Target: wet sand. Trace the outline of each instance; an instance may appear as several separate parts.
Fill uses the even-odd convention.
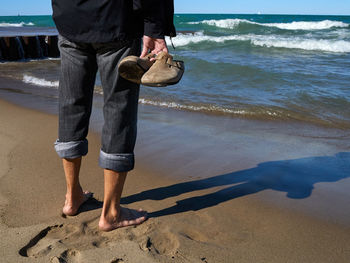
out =
[[[350,262],[350,210],[348,205],[350,180],[349,143],[347,131],[335,131],[302,126],[264,123],[230,119],[224,117],[217,119],[204,115],[140,106],[139,136],[136,149],[136,168],[128,177],[122,203],[129,208],[143,208],[149,211],[150,219],[139,227],[130,227],[107,233],[98,232],[97,225],[103,199],[102,171],[97,165],[101,112],[95,111],[92,120],[92,130],[89,136],[89,154],[83,161],[81,180],[84,188],[94,192],[95,199],[86,204],[78,216],[63,218],[60,212],[64,201],[65,187],[61,164],[53,148],[57,127],[57,116],[18,106],[0,100],[0,193],[1,223],[0,254],[1,262]],[[1,95],[33,108],[41,101],[26,94],[21,100],[19,95],[4,95],[3,89]],[[2,81],[1,88],[14,83]],[[95,105],[101,102],[96,98]]]

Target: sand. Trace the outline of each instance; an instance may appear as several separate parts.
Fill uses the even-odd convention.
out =
[[[327,207],[332,211],[332,205],[322,206],[323,188],[316,188],[309,198],[283,198],[280,192],[287,193],[276,186],[263,191],[257,180],[245,185],[242,180],[236,181],[232,178],[265,172],[268,162],[256,164],[242,174],[242,162],[230,162],[230,174],[216,178],[192,176],[172,177],[168,173],[177,173],[176,166],[187,161],[187,156],[193,154],[189,151],[179,156],[180,149],[171,149],[165,154],[155,143],[148,145],[144,135],[140,135],[140,141],[137,148],[139,154],[136,169],[129,174],[121,203],[130,208],[144,208],[150,213],[150,219],[140,226],[123,228],[108,233],[100,232],[97,225],[102,203],[103,191],[102,171],[97,164],[99,148],[99,134],[91,132],[89,136],[89,154],[83,161],[81,180],[84,188],[94,192],[95,199],[84,205],[79,216],[64,218],[61,214],[65,191],[64,177],[60,161],[53,148],[57,127],[57,116],[25,108],[0,100],[0,207],[1,211],[0,232],[0,262],[133,262],[339,262],[350,262],[350,232],[348,216],[349,207],[344,195],[331,194],[325,200],[339,200],[339,206],[332,216],[327,215]],[[160,163],[154,170],[151,161],[171,154],[178,154],[171,164]],[[348,184],[348,178],[339,178],[334,184]],[[280,165],[290,172],[294,166],[288,166],[283,161]],[[211,163],[206,166],[196,171],[211,170]],[[140,133],[147,133],[144,122]],[[311,166],[310,171],[319,172],[315,166]],[[339,158],[335,155],[329,155],[330,160]],[[266,160],[277,161],[270,156],[266,156]],[[193,160],[196,165],[200,165],[200,160]],[[295,195],[301,192],[288,191]],[[316,159],[315,164],[324,160]],[[153,145],[154,152],[149,156]]]

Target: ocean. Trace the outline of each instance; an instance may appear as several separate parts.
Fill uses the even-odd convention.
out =
[[[186,70],[183,79],[179,84],[162,88],[141,87],[140,104],[152,105],[161,108],[169,108],[181,111],[189,111],[232,118],[262,120],[281,122],[295,122],[350,130],[350,16],[272,15],[175,14],[175,25],[179,34],[173,40],[176,50],[172,49],[169,38],[167,38],[170,52],[176,59],[185,61]],[[0,76],[11,78],[42,87],[36,91],[32,88],[29,92],[41,96],[47,89],[50,94],[58,88],[59,69],[60,63],[59,59],[46,59],[0,63]],[[0,33],[12,31],[19,35],[23,30],[26,34],[54,30],[54,24],[50,16],[16,16],[12,17],[0,17]],[[102,94],[99,77],[96,78],[96,94]]]

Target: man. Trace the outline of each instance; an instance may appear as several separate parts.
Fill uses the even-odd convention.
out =
[[[134,148],[136,137],[137,110],[139,91],[139,85],[129,82],[119,76],[117,66],[121,59],[130,55],[140,55],[141,47],[141,39],[143,35],[143,48],[141,57],[147,56],[148,51],[157,54],[162,51],[168,52],[164,39],[164,35],[175,36],[175,29],[173,23],[173,0],[84,0],[52,0],[53,12],[53,18],[59,32],[59,46],[61,54],[61,72],[59,90],[59,135],[54,147],[58,154],[63,160],[63,166],[66,178],[67,190],[63,213],[67,215],[76,215],[80,206],[90,197],[91,193],[83,191],[79,181],[79,172],[83,156],[88,153],[88,143],[86,139],[91,111],[94,84],[97,70],[99,70],[103,89],[104,103],[103,111],[105,120],[102,132],[102,142],[99,160],[99,164],[104,170],[104,200],[102,212],[99,223],[99,228],[104,231],[110,231],[120,227],[139,224],[146,220],[147,213],[141,210],[133,210],[120,207],[120,200],[127,172],[134,168]]]

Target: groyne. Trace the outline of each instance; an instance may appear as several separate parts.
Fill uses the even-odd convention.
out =
[[[60,56],[59,50],[57,45],[58,39],[58,35],[41,35],[29,36],[0,36],[0,61],[13,61],[29,59],[41,59],[49,57],[56,58]]]

